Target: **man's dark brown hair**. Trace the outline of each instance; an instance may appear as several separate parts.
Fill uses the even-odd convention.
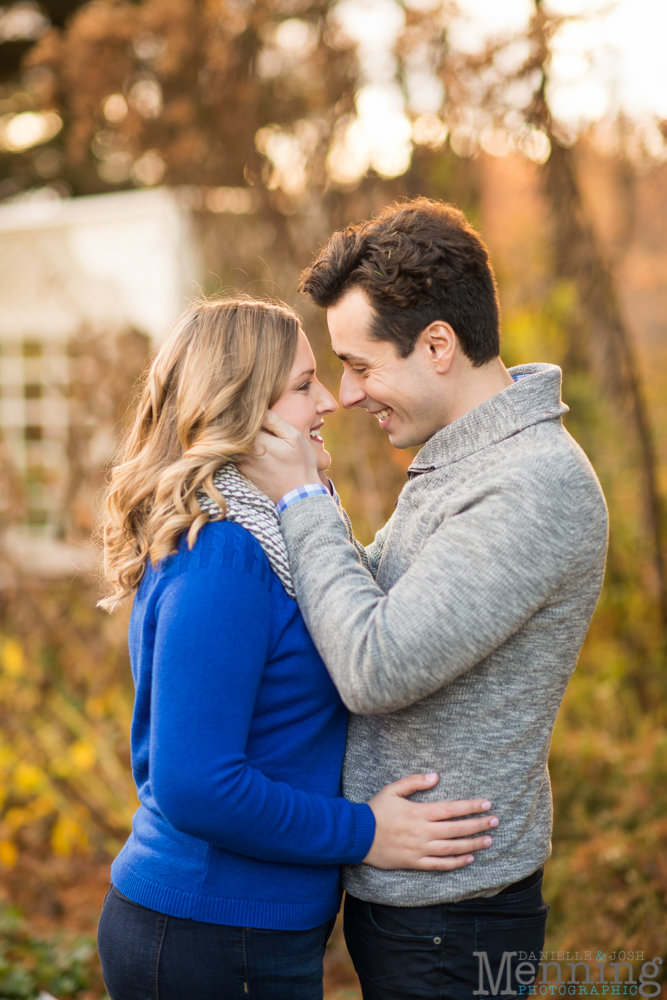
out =
[[[299,289],[319,306],[326,308],[334,305],[354,286],[365,292],[374,310],[371,333],[379,339],[393,342],[399,355],[405,358],[412,353],[419,335],[432,321],[441,320],[449,323],[457,335],[464,353],[476,367],[499,355],[499,307],[496,284],[486,245],[467,221],[463,213],[450,204],[419,197],[387,206],[374,219],[349,226],[334,233],[311,266],[302,273]]]

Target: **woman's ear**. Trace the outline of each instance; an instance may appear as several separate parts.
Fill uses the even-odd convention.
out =
[[[457,344],[457,337],[455,331],[449,323],[437,320],[425,328],[420,337],[428,353],[429,359],[433,365],[435,371],[439,374],[448,373],[455,355]]]

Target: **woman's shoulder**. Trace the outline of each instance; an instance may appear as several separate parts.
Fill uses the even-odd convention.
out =
[[[193,547],[189,549],[186,533],[181,537],[177,552],[163,561],[157,568],[157,572],[165,581],[186,572],[206,571],[227,576],[235,573],[252,575],[272,590],[278,581],[270,566],[266,554],[253,534],[238,524],[225,520],[208,522],[200,529]]]

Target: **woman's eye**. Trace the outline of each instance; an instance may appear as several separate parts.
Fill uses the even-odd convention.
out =
[[[308,391],[312,383],[311,381],[308,381],[302,385],[298,387],[297,391],[301,392],[302,391]]]

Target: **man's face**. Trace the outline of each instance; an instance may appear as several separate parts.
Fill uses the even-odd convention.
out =
[[[365,293],[360,288],[353,288],[334,306],[327,310],[327,319],[334,353],[342,360],[344,369],[340,389],[340,402],[345,408],[362,407],[377,419],[394,447],[403,448],[424,443],[447,422],[441,383],[430,361],[426,346],[419,339],[412,354],[405,358],[400,357],[392,342],[375,339],[370,332],[374,311]]]

